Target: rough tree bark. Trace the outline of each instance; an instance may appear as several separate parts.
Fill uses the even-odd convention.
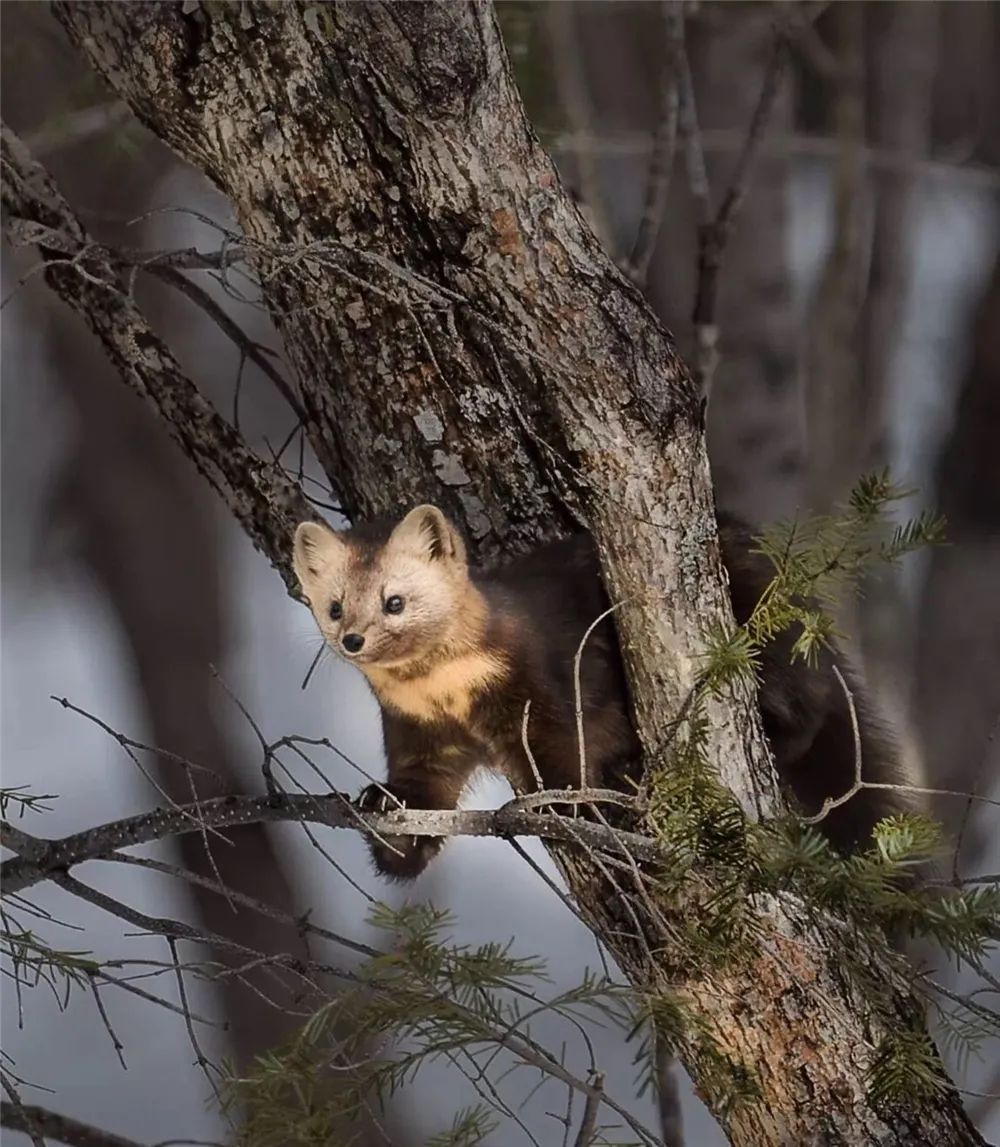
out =
[[[488,5],[131,5],[66,3],[55,8],[78,46],[151,128],[226,190],[247,236],[258,245],[267,295],[298,372],[310,443],[351,513],[366,514],[431,496],[464,521],[476,554],[487,559],[564,530],[574,516],[584,514],[600,545],[620,624],[644,746],[651,761],[667,759],[675,719],[691,690],[704,625],[726,616],[698,399],[668,337],[586,230],[525,121]],[[593,863],[568,849],[560,855],[572,892],[633,984],[642,992],[670,991],[690,1000],[725,1053],[754,1072],[763,1100],[714,1111],[735,1144],[981,1143],[953,1095],[925,1109],[874,1110],[863,1083],[880,1037],[794,905],[757,904],[768,941],[748,961],[712,974],[689,968],[674,977],[654,951],[669,951],[669,906],[607,884]],[[723,780],[751,816],[772,808],[773,788],[753,707],[742,694],[712,708],[712,750]],[[24,156],[10,150],[19,213],[51,219],[53,192]],[[89,308],[102,307],[102,294],[64,265],[50,269],[51,282],[69,299],[84,290]],[[281,511],[254,527],[254,539],[278,563],[284,559]],[[678,1051],[695,1080],[711,1093],[699,1037],[683,1035]],[[325,261],[287,263],[275,251],[324,243]],[[256,495],[242,515],[271,515],[273,503]],[[913,1005],[900,996],[901,1022]]]
[[[693,198],[683,139],[676,139],[669,171],[657,170],[657,160],[642,150],[626,154],[601,144],[624,132],[645,132],[655,148],[671,110],[664,99],[665,84],[675,81],[666,5],[620,0],[565,0],[545,7],[561,109],[572,133],[591,138],[556,159],[565,181],[575,186],[603,244],[623,266],[638,241],[653,179],[667,183],[645,278],[644,296],[685,352],[697,346],[692,322],[698,278],[698,205]],[[788,154],[768,154],[757,161],[727,247],[718,303],[719,359],[712,386],[707,440],[716,504],[754,524],[789,517],[802,505],[804,429],[787,245],[791,165]],[[706,146],[711,132],[726,132],[743,143],[774,48],[774,30],[757,5],[711,5],[685,19],[685,41],[696,94],[697,113],[713,207],[717,209],[733,177],[738,147],[716,149]],[[661,1054],[659,1073],[661,1131],[667,1144],[683,1142],[675,1083]],[[781,83],[768,120],[768,131],[790,131],[793,84]],[[552,120],[551,107],[534,105],[521,84],[526,106],[535,123]],[[699,1142],[696,1121],[686,1137]]]

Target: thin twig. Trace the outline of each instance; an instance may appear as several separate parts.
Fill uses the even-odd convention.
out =
[[[863,778],[862,743],[857,711],[852,693],[836,663],[830,665],[844,693],[848,706],[852,729],[854,748],[854,781],[848,792],[839,797],[825,798],[819,813],[812,817],[803,818],[804,823],[809,824],[819,823],[833,810],[853,798],[864,785]]]
[[[780,31],[776,31],[772,55],[765,72],[763,86],[744,142],[726,192],[714,218],[707,218],[708,190],[696,196],[701,206],[703,219],[698,229],[698,262],[696,295],[692,318],[696,342],[695,375],[704,403],[708,402],[718,361],[717,305],[719,276],[725,253],[735,220],[746,194],[752,164],[757,154],[775,103],[788,54],[787,37]]]
[[[819,812],[812,816],[800,818],[804,824],[811,825],[821,822],[830,812],[846,803],[863,790],[892,791],[932,796],[947,796],[972,801],[977,801],[1000,808],[1000,800],[986,797],[973,793],[900,783],[865,781],[862,776],[862,745],[858,718],[853,696],[842,674],[835,664],[832,668],[845,694],[849,709],[855,749],[855,778],[849,789],[840,796],[825,798]]]
[[[112,1042],[113,1047],[120,1061],[122,1068],[127,1070],[127,1064],[123,1055],[124,1047],[111,1023],[100,994],[96,979],[92,976],[90,980],[90,987],[99,1013],[105,1028]]]
[[[588,627],[579,644],[574,659],[573,670],[575,714],[579,757],[579,776],[581,789],[587,787],[588,781],[586,766],[586,749],[583,716],[583,708],[581,682],[581,665],[584,649],[589,638],[598,625],[628,601],[624,598],[603,611]]]
[[[202,1070],[221,1110],[225,1110],[218,1087],[209,1069],[214,1067],[204,1054],[199,1043],[190,1015],[184,978],[177,952],[176,941],[172,935],[166,938],[171,954],[177,981],[179,1002],[183,1013],[189,1040],[195,1053],[197,1066]]]
[[[603,1094],[604,1078],[604,1073],[596,1071],[592,1080],[593,1088],[587,1095],[579,1132],[575,1141],[575,1147],[590,1147],[596,1141],[597,1127],[597,1119]]]
[[[243,358],[252,362],[267,376],[296,416],[297,422],[301,424],[308,420],[299,398],[285,378],[268,357],[271,353],[266,347],[247,336],[243,330],[204,288],[186,277],[178,269],[163,262],[151,262],[144,265],[136,264],[184,294],[206,313],[239,350],[241,355],[241,374]],[[239,431],[238,418],[234,410],[234,425]]]
[[[521,739],[523,748],[539,792],[544,791],[545,786],[529,743],[528,736],[528,730],[531,702],[530,697],[525,703],[521,727]]]
[[[644,286],[665,215],[677,141],[680,98],[678,74],[680,51],[683,41],[683,22],[676,19],[673,8],[668,4],[663,11],[667,29],[667,47],[660,79],[660,116],[654,137],[647,182],[645,204],[628,263],[629,273],[638,286]],[[677,27],[679,23],[682,41],[678,44]]]
[[[220,884],[215,880],[179,866],[147,857],[134,856],[124,853],[114,853],[100,859],[105,861],[138,866],[169,875],[225,896],[231,901],[278,922],[292,927],[301,933],[312,935],[339,945],[366,957],[374,958],[384,955],[379,950],[322,927],[301,916],[295,917],[259,899]]]

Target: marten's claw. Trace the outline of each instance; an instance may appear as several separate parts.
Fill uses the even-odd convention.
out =
[[[365,787],[356,799],[355,804],[359,811],[383,814],[405,807],[405,802],[393,792],[392,785],[373,783]]]

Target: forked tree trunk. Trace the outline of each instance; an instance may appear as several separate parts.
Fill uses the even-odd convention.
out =
[[[487,559],[563,531],[582,512],[599,541],[619,619],[642,738],[651,761],[666,759],[676,717],[690,692],[703,628],[726,615],[698,398],[668,338],[583,225],[525,121],[490,7],[484,4],[136,5],[66,3],[55,6],[76,43],[150,127],[223,187],[248,238],[258,244],[267,296],[298,372],[311,444],[351,512],[365,515],[431,497],[464,521],[477,556]],[[980,1143],[953,1095],[920,1112],[904,1105],[877,1112],[867,1097],[865,1079],[880,1033],[845,985],[818,932],[805,928],[794,905],[755,904],[768,940],[753,956],[717,971],[667,968],[672,915],[684,909],[608,883],[592,860],[569,850],[560,856],[574,896],[637,990],[674,992],[689,1001],[722,1051],[756,1078],[763,1098],[714,1112],[735,1144]],[[743,694],[713,706],[711,748],[722,778],[751,816],[772,807],[773,791],[755,711]],[[681,1036],[679,1054],[712,1105],[715,1092],[702,1036],[693,1030]],[[30,170],[14,190],[26,212],[43,180]],[[312,260],[282,261],[275,248],[315,244]],[[52,284],[71,297],[72,271],[53,270]],[[908,1021],[914,1004],[898,998],[900,1022]],[[265,547],[273,536],[270,521],[254,535]],[[12,171],[28,163],[10,150]],[[84,285],[91,309],[101,295]]]

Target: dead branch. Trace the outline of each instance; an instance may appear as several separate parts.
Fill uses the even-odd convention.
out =
[[[113,261],[89,236],[43,168],[33,161],[17,136],[4,125],[2,133],[4,232],[13,244],[36,243],[43,258],[47,283],[87,322],[128,384],[150,403],[173,437],[220,496],[259,549],[267,555],[292,589],[296,588],[288,557],[290,535],[299,520],[314,516],[306,499],[281,473],[249,451],[243,440],[209,403],[182,370],[168,347],[158,338],[119,281]]]
[[[5,895],[17,893],[89,859],[109,858],[116,850],[190,832],[261,822],[297,822],[335,828],[353,828],[387,836],[536,836],[613,852],[628,849],[638,860],[653,861],[664,856],[657,843],[639,834],[544,813],[525,811],[516,800],[496,810],[463,810],[451,811],[403,809],[377,815],[359,813],[346,794],[336,792],[321,794],[277,793],[267,797],[227,796],[125,818],[56,840],[33,837],[0,821],[0,842],[19,855],[0,864],[0,877]],[[550,798],[556,804],[573,800],[594,802],[592,791],[554,790]]]
[[[683,47],[683,18],[678,4],[668,3],[663,9],[667,46],[660,78],[660,115],[653,141],[644,208],[628,263],[630,275],[640,287],[645,283],[665,214],[677,140],[680,105],[679,77],[680,53]]]
[[[242,329],[210,295],[201,286],[182,275],[176,267],[154,261],[145,266],[149,273],[174,287],[194,302],[240,350],[242,356],[254,363],[268,378],[285,400],[300,423],[305,421],[306,415],[299,399],[286,379],[270,360],[267,348],[249,338]]]
[[[747,190],[750,170],[767,127],[784,72],[788,51],[787,36],[776,30],[773,52],[765,72],[761,93],[726,192],[714,217],[704,219],[708,201],[708,187],[696,189],[695,169],[688,168],[692,175],[692,189],[702,206],[703,221],[698,228],[698,262],[696,294],[692,318],[696,342],[695,376],[704,401],[708,401],[718,359],[718,331],[716,319],[719,277],[730,235]],[[692,115],[693,131],[698,140],[696,154],[701,155],[702,146],[696,120]],[[702,157],[700,179],[705,171]],[[688,98],[693,102],[693,88]],[[689,157],[693,151],[689,143]]]
[[[5,1099],[0,1105],[0,1125],[7,1129],[39,1137],[49,1137],[71,1147],[144,1147],[138,1142],[36,1105],[22,1104],[18,1107]],[[185,1140],[174,1140],[180,1147]],[[35,1140],[44,1144],[44,1138]]]

